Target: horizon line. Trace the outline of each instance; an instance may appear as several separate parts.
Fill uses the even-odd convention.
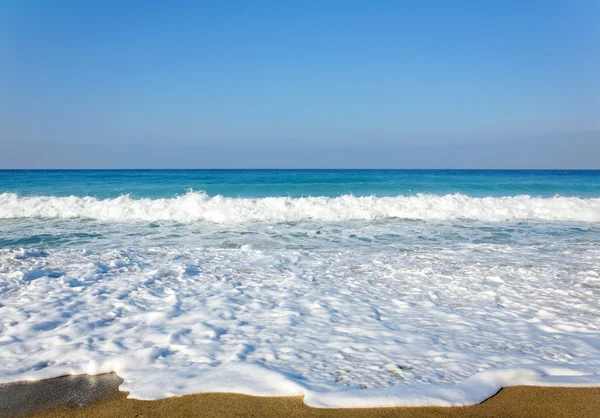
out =
[[[0,168],[0,171],[212,171],[291,171],[372,171],[600,171],[600,168],[367,168],[304,168],[300,167],[292,168],[222,168],[214,167],[212,168]]]

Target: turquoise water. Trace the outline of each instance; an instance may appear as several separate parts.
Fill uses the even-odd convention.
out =
[[[318,391],[371,387],[445,387],[485,371],[530,367],[565,371],[571,377],[585,370],[600,373],[600,171],[288,170],[152,170],[148,171],[0,171],[0,382],[80,373],[118,371],[140,397],[150,393],[182,394],[196,391],[198,381],[213,386],[249,369],[252,376],[278,372]],[[148,382],[160,381],[158,392],[148,392]],[[185,389],[169,386],[172,381],[183,382]]]
[[[0,171],[0,248],[60,248],[73,245],[89,248],[125,248],[131,245],[183,245],[221,247],[248,245],[268,248],[323,248],[334,249],[364,247],[376,251],[399,245],[406,249],[421,245],[434,245],[439,249],[466,243],[502,243],[521,244],[539,240],[560,240],[594,244],[599,240],[600,210],[600,171],[483,171],[453,170],[71,170]]]
[[[17,193],[23,196],[32,195],[61,196],[92,196],[100,198],[110,198],[129,193],[133,197],[166,198],[185,193],[189,190],[204,191],[210,196],[220,195],[229,197],[306,196],[326,196],[333,197],[348,194],[356,196],[389,196],[423,194],[445,195],[458,193],[473,197],[530,195],[543,197],[562,196],[600,197],[600,171],[536,171],[425,170],[100,170],[9,170],[0,172],[0,193]]]

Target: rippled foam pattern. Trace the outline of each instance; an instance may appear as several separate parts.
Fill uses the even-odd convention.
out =
[[[140,194],[141,183],[131,182],[135,172],[127,172],[127,181],[113,182],[115,191],[98,198],[81,196],[90,173],[77,177],[57,195],[34,195],[25,186],[0,189],[0,383],[79,373],[117,372],[133,398],[152,399],[202,392],[237,392],[255,395],[302,395],[307,404],[318,407],[363,407],[405,405],[465,405],[482,401],[502,387],[520,384],[588,386],[600,384],[600,192],[595,193],[590,180],[581,196],[575,186],[564,196],[536,197],[536,190],[521,189],[514,195],[481,197],[466,193],[382,196],[373,194],[302,197],[219,196],[196,192],[167,197]]]

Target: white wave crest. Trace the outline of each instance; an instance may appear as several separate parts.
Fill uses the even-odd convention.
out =
[[[255,221],[272,222],[313,220],[326,221],[373,220],[391,218],[433,220],[467,219],[489,221],[504,221],[518,219],[594,222],[600,222],[600,198],[556,197],[542,198],[525,195],[510,197],[493,197],[477,198],[458,194],[441,196],[427,195],[385,197],[344,195],[339,197],[303,197],[231,198],[220,196],[210,197],[203,192],[188,192],[187,194],[166,199],[132,198],[127,195],[106,199],[91,197],[21,196],[14,193],[0,193],[0,219],[23,218],[83,218],[107,221],[149,221],[170,220],[183,222],[206,221],[225,224]]]

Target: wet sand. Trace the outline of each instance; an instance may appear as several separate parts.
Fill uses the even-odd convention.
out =
[[[307,407],[300,397],[255,397],[244,395],[217,393],[199,394],[153,401],[126,399],[127,393],[117,391],[122,380],[114,373],[97,376],[71,376],[34,382],[22,382],[0,386],[0,417],[21,417],[25,416],[48,417],[235,417],[431,417],[600,417],[600,388],[516,387],[501,390],[498,394],[478,405],[467,407],[448,408],[438,407],[409,408],[347,409],[319,409]]]

